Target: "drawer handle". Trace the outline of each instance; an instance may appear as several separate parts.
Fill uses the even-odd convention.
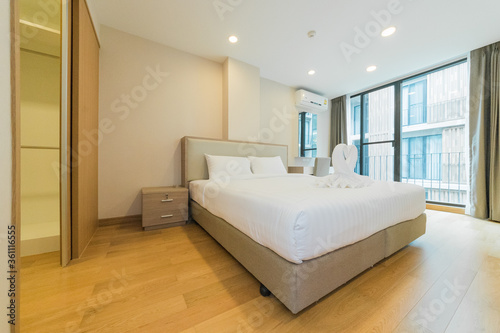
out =
[[[162,215],[161,218],[168,218],[173,217],[173,214],[170,214],[166,215]]]
[[[161,202],[171,202],[174,200],[172,199],[165,199],[161,200]]]

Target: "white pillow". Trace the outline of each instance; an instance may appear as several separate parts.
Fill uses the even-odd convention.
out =
[[[247,157],[221,156],[205,154],[205,156],[207,163],[209,175],[209,179],[213,179],[223,177],[241,175],[250,175],[252,174],[250,166],[250,162]]]
[[[271,157],[260,157],[248,156],[249,161],[250,159],[252,172],[255,174],[287,174],[287,172],[280,157],[279,156]]]

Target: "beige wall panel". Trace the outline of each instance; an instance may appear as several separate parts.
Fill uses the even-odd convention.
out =
[[[261,141],[260,136],[260,69],[256,67],[234,59],[229,57],[223,65],[228,67],[224,72],[225,77],[224,88],[227,84],[227,95],[223,96],[227,99],[227,136],[229,140],[236,140],[257,142]]]
[[[218,63],[196,56],[135,36],[101,25],[100,32],[101,43],[100,94],[99,195],[99,219],[141,214],[141,188],[146,187],[177,185],[181,183],[181,166],[180,139],[185,136],[195,136],[221,139],[222,135],[222,65]]]
[[[260,125],[261,141],[268,143],[288,145],[288,162],[291,163],[298,154],[298,113],[295,107],[294,95],[295,89],[271,80],[261,78],[260,83]]]

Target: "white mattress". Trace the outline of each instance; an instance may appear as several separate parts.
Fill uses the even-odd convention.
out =
[[[311,259],[366,238],[379,231],[395,224],[418,217],[425,209],[425,190],[417,185],[392,182],[383,182],[377,181],[368,187],[355,189],[325,188],[317,188],[317,177],[298,174],[289,174],[280,176],[256,175],[233,177],[222,182],[203,180],[192,181],[189,186],[191,198],[213,214],[225,220],[260,244],[271,249],[284,258],[295,263],[300,263],[304,260]]]

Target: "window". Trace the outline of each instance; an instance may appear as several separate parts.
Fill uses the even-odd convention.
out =
[[[402,166],[401,170],[402,174],[402,180],[407,181],[410,179],[414,179],[441,180],[441,161],[442,139],[442,135],[434,135],[430,136],[422,136],[402,139],[402,158],[401,160]]]
[[[389,85],[351,98],[351,124],[352,134],[350,138],[350,143],[357,145],[359,156],[355,171],[361,174],[369,176],[373,179],[378,180],[394,180],[394,143],[396,139],[395,122],[394,118],[395,112],[395,85]]]
[[[300,157],[317,157],[317,116],[318,115],[306,112],[300,112],[299,115],[299,151]]]
[[[357,162],[355,167],[354,172],[360,174],[360,145],[359,138],[358,140],[354,140],[350,143],[353,145],[355,145],[358,151],[358,157]]]
[[[414,183],[423,186],[428,200],[446,204],[464,206],[467,195],[468,183],[466,171],[468,155],[466,145],[466,115],[468,111],[468,67],[465,59],[404,80],[396,81],[351,97],[349,142],[360,148],[360,161],[356,168],[356,172],[369,176],[374,179],[391,180]]]
[[[358,158],[356,166],[354,171],[359,174],[360,172],[360,146],[361,114],[361,105],[360,107],[361,100],[360,96],[351,98],[350,103],[351,112],[350,121],[350,135],[351,133],[350,139],[351,143],[357,147],[358,153]]]
[[[402,125],[404,126],[420,124],[427,122],[427,97],[427,79],[424,77],[415,82],[416,81],[405,82],[402,87]]]
[[[358,135],[360,134],[360,105],[358,104],[359,105],[354,105],[352,108],[352,120],[353,134]]]

